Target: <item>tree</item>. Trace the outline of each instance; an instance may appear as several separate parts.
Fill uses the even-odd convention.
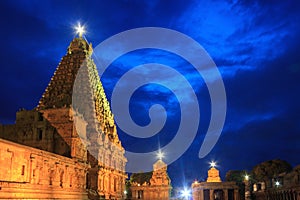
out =
[[[294,167],[293,171],[300,173],[300,165],[298,165]]]
[[[130,177],[130,183],[137,182],[135,183],[141,184],[146,183],[144,182],[150,183],[150,180],[152,176],[152,172],[148,172],[144,173],[145,172],[142,172],[138,173],[133,173]]]
[[[278,177],[279,174],[286,172],[286,173],[291,171],[292,169],[291,165],[287,162],[283,160],[277,159],[273,160],[271,160],[263,162],[257,165],[253,168],[252,172],[256,181],[261,181],[265,182],[269,187],[270,183],[270,180],[274,178]]]
[[[245,199],[245,186],[244,182],[245,178],[245,175],[248,174],[247,171],[243,170],[231,170],[227,172],[225,177],[226,181],[229,181],[236,182],[236,183],[239,188],[240,199],[242,200]]]
[[[238,183],[243,183],[245,178],[245,175],[248,174],[247,171],[243,170],[231,170],[227,172],[226,175],[226,181],[232,181]]]

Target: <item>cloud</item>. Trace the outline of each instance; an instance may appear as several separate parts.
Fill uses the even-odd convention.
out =
[[[195,2],[178,20],[179,24],[184,24],[182,30],[187,33],[200,42],[214,59],[221,60],[232,63],[233,71],[237,68],[241,70],[248,69],[249,66],[258,68],[262,67],[261,63],[272,60],[277,57],[282,55],[289,48],[284,44],[290,40],[292,35],[296,34],[295,28],[298,27],[295,18],[295,10],[280,10],[285,7],[291,7],[283,3],[272,4],[266,5],[262,5],[258,3],[251,4],[240,1],[235,3],[231,2]],[[224,65],[221,61],[218,65]]]

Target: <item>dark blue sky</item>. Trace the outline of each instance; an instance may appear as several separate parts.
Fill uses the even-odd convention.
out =
[[[199,131],[192,145],[181,158],[169,166],[169,173],[174,185],[182,185],[185,179],[188,185],[193,179],[205,179],[209,161],[216,160],[223,176],[228,169],[250,169],[256,164],[265,160],[278,158],[286,160],[293,165],[300,164],[299,158],[300,150],[299,140],[300,126],[300,53],[300,3],[296,1],[237,1],[161,1],[157,0],[149,1],[130,0],[108,1],[48,1],[0,1],[1,30],[0,35],[2,39],[1,51],[0,86],[1,95],[0,104],[0,124],[14,123],[15,113],[19,108],[31,109],[35,107],[69,44],[75,36],[72,26],[79,21],[87,26],[86,39],[95,46],[112,35],[130,29],[147,26],[162,27],[177,30],[191,37],[203,46],[216,63],[224,81],[227,97],[227,117],[221,137],[212,151],[203,159],[198,159],[198,152],[209,124],[210,114],[210,103],[208,91],[200,76],[196,75],[187,62],[170,53],[160,51],[142,50],[129,55],[120,57],[105,73],[102,80],[109,100],[113,87],[120,76],[132,67],[154,60],[173,67],[185,76],[196,92],[201,109],[201,118]],[[141,125],[149,124],[148,109],[154,103],[161,103],[168,110],[168,117],[165,128],[154,138],[136,140],[119,131],[125,149],[145,152],[156,149],[158,139],[161,146],[166,145],[174,136],[179,123],[178,102],[173,102],[173,94],[166,88],[156,85],[147,85],[136,92],[132,98],[130,110],[134,120]]]

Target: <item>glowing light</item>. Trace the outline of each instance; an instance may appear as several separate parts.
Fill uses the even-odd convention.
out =
[[[245,180],[247,180],[248,182],[249,178],[249,175],[246,174],[245,176]]]
[[[188,199],[191,195],[191,191],[185,188],[183,188],[185,189],[181,191],[181,196],[186,199]]]
[[[162,160],[163,157],[164,159],[164,153],[159,150],[159,152],[157,154],[158,159]]]
[[[212,167],[212,168],[216,167],[216,162],[212,161],[211,163],[210,161],[210,167]]]
[[[277,187],[280,186],[280,182],[278,181],[276,181],[275,184]]]
[[[199,183],[196,179],[194,182],[194,184],[198,184]]]
[[[126,189],[124,192],[125,196],[127,193]]]
[[[83,26],[79,23],[78,23],[76,27],[73,28],[76,30],[76,34],[77,34],[80,36],[78,37],[82,37],[83,34],[86,33],[85,27]]]

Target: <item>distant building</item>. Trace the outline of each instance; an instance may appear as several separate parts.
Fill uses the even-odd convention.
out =
[[[239,192],[238,191],[239,189],[235,182],[222,182],[220,177],[219,174],[219,170],[217,170],[213,165],[208,171],[208,177],[206,182],[201,182],[195,181],[192,185],[192,192],[193,200],[240,200]]]
[[[172,188],[170,179],[167,173],[167,166],[160,158],[153,166],[153,171],[152,176],[149,183],[146,182],[142,183],[133,182],[130,187],[132,194],[132,199],[154,200],[169,200],[170,198],[170,193]]]
[[[270,179],[267,183],[265,182],[258,182],[253,184],[253,190],[251,191],[252,195],[252,199],[259,200],[278,200],[276,199],[285,200],[300,200],[300,165],[297,165],[291,172],[287,173],[283,173],[279,175],[275,178]]]
[[[16,114],[16,123],[12,125],[0,125],[0,151],[0,198],[51,199],[122,199],[124,194],[126,174],[125,169],[126,160],[123,148],[117,134],[113,116],[95,65],[91,57],[93,48],[82,36],[73,39],[68,48],[66,54],[61,60],[37,107],[31,111],[21,110]],[[76,100],[78,105],[73,105]],[[74,90],[76,83],[78,88]]]

